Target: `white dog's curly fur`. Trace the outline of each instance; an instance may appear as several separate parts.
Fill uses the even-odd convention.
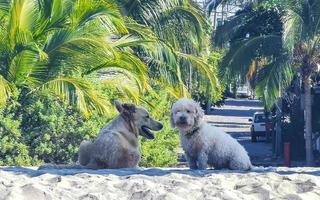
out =
[[[209,166],[217,169],[226,168],[238,170],[248,170],[252,168],[249,156],[244,148],[233,138],[222,130],[203,121],[204,113],[199,104],[192,100],[184,98],[177,101],[173,106],[171,112],[171,125],[178,128],[180,133],[180,139],[182,147],[184,150],[190,169],[205,169]]]

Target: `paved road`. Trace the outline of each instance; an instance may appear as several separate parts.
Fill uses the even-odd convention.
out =
[[[258,111],[262,111],[261,103],[257,100],[239,99],[227,99],[224,106],[215,108],[214,111],[205,116],[206,122],[212,123],[216,126],[220,127],[230,134],[235,138],[246,148],[253,163],[260,163],[264,160],[270,158],[272,154],[271,143],[267,143],[263,140],[260,139],[258,142],[254,143],[251,142],[250,133],[250,122],[247,121],[252,116],[254,112]]]

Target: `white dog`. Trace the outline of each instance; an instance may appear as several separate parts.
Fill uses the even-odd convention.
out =
[[[244,148],[233,138],[222,130],[214,126],[208,124],[202,120],[204,114],[199,104],[192,100],[183,98],[177,101],[173,106],[171,112],[171,125],[178,128],[180,133],[180,140],[185,153],[190,169],[205,169],[209,166],[218,169],[225,168],[241,170],[248,170],[252,168],[249,156]]]

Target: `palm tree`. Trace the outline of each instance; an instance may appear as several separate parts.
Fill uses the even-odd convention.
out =
[[[234,76],[238,76],[242,77],[242,81],[249,80],[253,88],[255,88],[259,95],[264,97],[264,101],[269,109],[272,106],[279,95],[279,83],[286,85],[290,83],[291,77],[290,69],[288,65],[283,65],[279,66],[279,62],[285,61],[286,54],[282,49],[282,25],[280,13],[274,9],[275,10],[267,10],[262,7],[249,6],[237,13],[237,15],[216,30],[214,39],[215,39],[214,43],[220,46],[225,43],[229,42],[230,47],[223,59],[221,66],[221,70],[227,80],[232,80]]]
[[[251,62],[260,58],[268,59],[266,63],[257,70],[257,78],[258,83],[257,90],[263,95],[269,108],[274,103],[279,94],[281,89],[289,85],[293,76],[292,72],[301,73],[305,94],[304,96],[305,100],[304,108],[305,112],[305,120],[306,162],[309,167],[313,164],[312,139],[311,110],[311,75],[316,72],[317,66],[320,62],[320,53],[319,49],[320,43],[320,14],[320,4],[315,0],[299,0],[279,2],[282,4],[276,6],[282,10],[281,17],[281,21],[283,25],[283,30],[281,34],[267,33],[254,37],[245,38],[230,49],[226,65],[229,71],[238,73],[243,72],[247,73]],[[222,27],[229,31],[230,35],[237,33],[238,27],[242,27],[246,22],[233,20]],[[243,24],[237,27],[231,25],[232,23]],[[235,63],[240,63],[240,68],[235,67]],[[273,49],[281,49],[277,52],[274,52]],[[277,48],[274,47],[278,44],[282,45]],[[281,43],[277,42],[281,37]],[[260,52],[257,56],[256,52]]]
[[[151,77],[172,86],[167,88],[174,96],[183,96],[187,95],[188,91],[192,93],[196,87],[201,88],[207,92],[208,96],[219,98],[220,88],[215,68],[207,64],[208,59],[209,39],[210,27],[207,19],[202,10],[193,1],[187,0],[179,0],[167,1],[157,0],[153,1],[141,0],[123,0],[117,1],[123,14],[129,18],[129,23],[133,18],[140,26],[146,26],[151,29],[147,32],[156,40],[155,49],[152,50],[148,49],[139,49],[138,54],[142,59],[146,61],[150,69]],[[129,31],[142,35],[145,31],[138,30],[131,24]]]
[[[294,1],[286,1],[287,5],[286,12],[283,18],[284,22],[284,35],[283,39],[284,45],[288,52],[290,57],[293,61],[301,70],[301,74],[304,87],[304,96],[305,102],[304,106],[305,114],[305,129],[306,151],[306,159],[308,167],[313,165],[312,132],[311,87],[312,86],[311,77],[318,69],[320,62],[320,5],[318,1],[314,0],[296,0]]]
[[[121,83],[129,85],[133,83],[140,92],[150,88],[148,81],[148,70],[146,65],[134,54],[132,46],[142,46],[149,41],[129,35],[125,22],[116,4],[110,1],[102,2],[91,0],[78,0],[74,1],[64,0],[0,0],[0,105],[4,105],[10,96],[18,89],[27,89],[29,94],[37,90],[48,89],[61,97],[65,102],[76,104],[79,110],[87,116],[93,110],[97,110],[101,113],[107,113],[109,102],[97,92],[93,82],[97,80],[93,72],[104,69],[104,73],[108,72],[109,77],[115,74],[123,74],[128,81]],[[112,80],[109,84],[119,87]]]

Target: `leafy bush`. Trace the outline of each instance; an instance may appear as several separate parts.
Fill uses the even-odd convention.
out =
[[[19,117],[15,117],[13,113],[7,112],[9,110],[14,106],[9,106],[9,109],[3,110],[0,111],[0,165],[34,165],[40,163],[36,158],[32,158],[29,154],[29,150],[28,146],[24,143],[20,128],[21,120]]]
[[[177,162],[177,148],[179,145],[179,140],[177,132],[171,128],[170,129],[169,123],[169,119],[168,117],[162,122],[164,125],[164,129],[159,132],[155,133],[155,139],[153,140],[148,140],[144,138],[141,139],[142,160],[140,164],[142,166],[147,167],[156,166],[160,167],[167,166],[171,165]]]
[[[75,108],[64,104],[57,98],[47,93],[38,93],[33,96],[29,96],[21,95],[18,100],[11,101],[17,105],[2,110],[2,114],[0,122],[0,135],[1,139],[0,143],[1,161],[0,165],[31,165],[38,164],[38,161],[54,163],[69,163],[77,161],[78,148],[81,141],[85,139],[91,139],[95,137],[100,129],[111,118],[95,115],[86,120]],[[15,102],[22,102],[21,105]]]
[[[191,91],[192,91],[192,98],[196,101],[200,103],[201,107],[205,110],[206,110],[207,103],[213,103],[213,104],[222,100],[223,96],[222,97],[223,92],[221,92],[225,89],[223,83],[219,80],[216,87],[215,88],[211,88],[209,83],[204,84],[196,80],[193,80],[193,83]],[[210,53],[210,54],[208,58],[208,63],[212,72],[214,72],[214,74],[219,74],[218,69],[223,53],[221,50],[215,50]]]
[[[95,137],[99,130],[104,124],[105,121],[109,121],[110,119],[100,116],[94,116],[87,119],[82,116],[79,112],[72,107],[64,104],[58,100],[58,99],[46,94],[41,94],[40,96],[28,100],[24,105],[21,130],[25,133],[25,139],[26,143],[30,148],[30,155],[39,156],[37,157],[45,162],[58,163],[66,163],[75,162],[77,159],[78,147],[82,140],[87,139],[91,139]]]
[[[74,107],[64,104],[57,98],[46,92],[37,93],[33,95],[22,95],[26,92],[22,92],[18,99],[11,100],[7,108],[0,110],[0,165],[38,165],[44,162],[63,164],[68,163],[74,163],[77,159],[79,143],[83,140],[91,140],[95,138],[102,127],[116,114],[113,108],[109,117],[103,116],[96,114],[87,119],[82,116]],[[176,151],[179,144],[177,132],[169,127],[169,114],[172,101],[165,95],[165,92],[160,92],[161,101],[157,102],[157,98],[147,97],[147,101],[155,104],[155,107],[148,104],[142,105],[152,112],[153,116],[163,123],[164,127],[162,131],[155,133],[156,139],[151,141],[141,138],[142,160],[141,165],[146,167],[155,166],[167,166],[175,162],[177,158]]]
[[[141,143],[142,159],[140,165],[145,167],[158,166],[158,167],[169,166],[177,162],[177,148],[179,147],[179,143],[178,132],[170,127],[170,121],[169,117],[172,104],[173,100],[168,97],[165,91],[159,90],[159,97],[155,98],[147,98],[147,102],[151,102],[152,105],[145,105],[144,107],[148,108],[149,111],[151,111],[153,117],[157,119],[162,123],[163,123],[164,127],[161,131],[155,133],[155,140],[148,140],[144,138],[141,139]]]

